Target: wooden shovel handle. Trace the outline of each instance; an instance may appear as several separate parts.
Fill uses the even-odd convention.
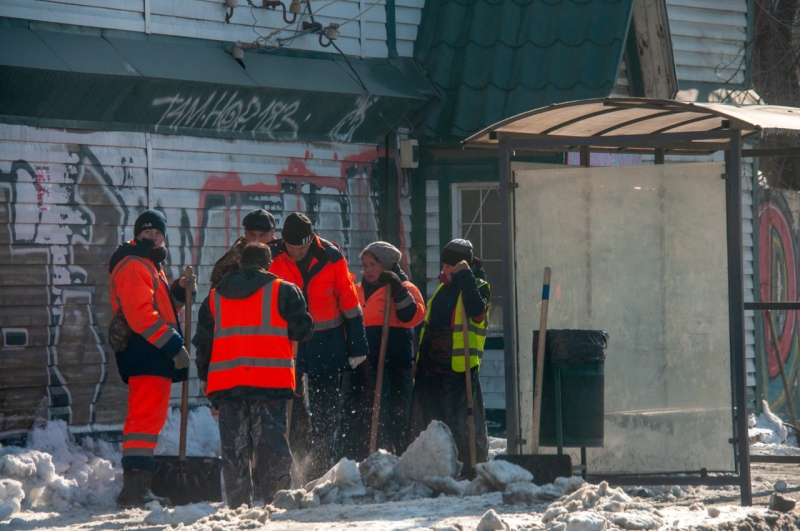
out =
[[[188,404],[189,384],[188,379],[182,382],[181,406],[180,408],[181,414],[179,448],[179,460],[185,460],[186,454],[186,441],[188,421]],[[193,270],[191,266],[186,266],[184,277],[187,279],[185,291],[185,344],[187,352],[191,353],[192,314],[192,293],[188,285],[188,278],[192,276]]]
[[[539,440],[541,417],[542,385],[543,381],[543,368],[545,356],[547,323],[549,300],[549,294],[551,275],[551,269],[547,266],[544,270],[544,274],[540,320],[540,326],[537,347],[535,371],[535,390],[534,394],[531,451],[532,454],[538,454],[539,450]]]
[[[373,403],[370,434],[369,451],[370,455],[374,453],[377,449],[377,437],[381,403],[382,385],[385,362],[385,358],[388,342],[388,336],[392,302],[390,286],[387,284],[385,288],[385,294],[384,317],[379,354],[375,391]]]
[[[467,422],[469,442],[470,459],[471,469],[474,470],[477,463],[475,433],[473,405],[473,397],[471,377],[470,355],[467,314],[463,302],[463,295],[462,297],[462,305],[461,309],[462,325],[462,334],[464,346],[465,378],[467,406]]]

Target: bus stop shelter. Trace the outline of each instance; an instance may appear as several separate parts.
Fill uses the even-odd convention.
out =
[[[596,455],[601,471],[622,485],[739,485],[743,505],[752,505],[746,393],[745,310],[800,310],[794,293],[785,301],[745,302],[742,215],[742,157],[798,156],[794,149],[745,149],[745,142],[771,132],[800,131],[800,109],[762,105],[704,104],[640,98],[607,98],[569,102],[532,110],[494,124],[463,141],[463,146],[498,150],[502,251],[505,279],[503,294],[507,445],[509,454],[526,453],[530,430],[526,412],[531,400],[530,334],[541,287],[541,265],[553,266],[550,310],[562,328],[598,328],[610,332],[606,372],[606,449]],[[582,166],[534,171],[512,171],[511,158],[516,155],[579,151]],[[626,168],[590,168],[592,152],[653,155],[655,165]],[[708,155],[723,151],[724,162],[664,164],[666,157]]]

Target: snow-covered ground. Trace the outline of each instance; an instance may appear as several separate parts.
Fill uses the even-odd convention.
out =
[[[113,502],[121,486],[120,446],[85,438],[79,445],[70,437],[63,421],[50,421],[32,428],[25,448],[7,446],[0,448],[0,531],[46,529],[70,531],[131,529],[136,530],[184,529],[215,531],[264,528],[294,531],[372,529],[380,531],[422,529],[441,531],[535,529],[550,531],[573,531],[632,530],[704,527],[735,530],[734,522],[748,517],[751,528],[779,517],[767,511],[765,499],[775,488],[791,499],[800,491],[800,476],[795,465],[753,471],[753,488],[762,505],[741,508],[735,487],[685,487],[613,488],[604,483],[597,485],[585,484],[579,477],[561,478],[553,484],[538,486],[532,483],[530,473],[507,462],[495,460],[479,465],[477,480],[456,481],[460,467],[448,428],[436,422],[399,458],[382,451],[359,463],[343,459],[323,477],[292,491],[281,491],[271,506],[232,509],[221,503],[202,503],[179,507],[163,507],[154,501],[145,509],[117,510]],[[749,422],[753,453],[800,453],[794,438],[773,414],[767,413]],[[200,407],[189,415],[188,455],[219,455],[219,434],[209,409]],[[158,455],[176,455],[179,414],[174,409],[159,439]],[[491,456],[505,452],[504,439],[491,439]],[[788,517],[795,526],[799,523],[791,512]]]

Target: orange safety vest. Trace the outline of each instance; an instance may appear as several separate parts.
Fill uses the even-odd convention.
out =
[[[366,300],[362,281],[356,285],[359,301],[362,307],[365,326],[382,326],[384,318],[385,300],[386,295],[389,288],[385,287],[378,288],[368,300]],[[408,290],[413,300],[407,303],[416,305],[416,313],[410,322],[403,322],[398,319],[396,315],[396,305],[392,301],[389,326],[393,328],[414,328],[424,320],[426,309],[425,303],[419,291],[414,285],[409,282],[403,282],[403,284]]]
[[[295,389],[295,370],[293,348],[288,336],[288,325],[278,312],[278,296],[281,279],[275,279],[246,299],[231,299],[223,297],[215,289],[210,292],[209,305],[215,324],[211,358],[209,367],[207,393],[227,390],[241,386],[262,388]]]

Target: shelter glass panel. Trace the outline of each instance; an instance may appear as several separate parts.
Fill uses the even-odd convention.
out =
[[[532,334],[539,326],[543,268],[552,267],[548,329],[605,330],[610,336],[604,367],[604,447],[588,449],[589,473],[647,473],[693,471],[733,471],[730,358],[728,312],[725,186],[723,164],[715,162],[628,168],[581,168],[516,172],[515,222],[516,300],[519,346],[520,424],[523,438],[531,440],[533,387]]]

